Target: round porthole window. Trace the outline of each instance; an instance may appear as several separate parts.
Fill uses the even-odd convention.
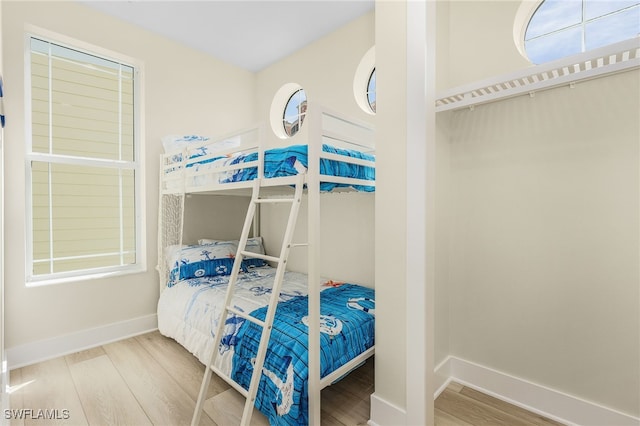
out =
[[[366,94],[369,107],[375,114],[376,110],[376,69],[374,68],[370,76],[368,81]]]
[[[270,122],[272,129],[277,136],[283,139],[289,138],[295,135],[300,129],[306,116],[308,103],[306,94],[303,88],[299,85],[295,83],[287,83],[280,88],[274,97],[271,107],[270,116]]]
[[[300,88],[293,93],[285,105],[283,116],[283,127],[286,135],[290,137],[295,135],[301,127],[305,117],[307,109],[307,98],[304,89]]]
[[[356,102],[361,109],[365,112],[372,115],[376,113],[376,78],[375,55],[375,45],[367,51],[361,60],[355,72],[353,84],[353,91]]]

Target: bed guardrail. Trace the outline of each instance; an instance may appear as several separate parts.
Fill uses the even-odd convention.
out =
[[[166,153],[161,158],[161,192],[167,194],[191,193],[246,188],[250,187],[250,181],[228,182],[226,178],[246,171],[248,175],[260,178],[264,177],[264,157],[267,150],[273,147],[265,133],[265,126],[262,124],[212,140],[191,143],[184,149]],[[291,145],[307,145],[309,153],[309,162],[313,161],[314,143],[319,146],[326,145],[336,149],[329,152],[319,149],[318,161],[325,160],[351,167],[367,167],[375,170],[374,128],[370,124],[351,119],[318,105],[310,104],[309,110],[315,112],[307,117],[308,125],[297,141],[293,139]],[[318,176],[321,183],[332,183],[357,187],[375,187],[375,180],[368,177],[365,179],[323,173]],[[269,186],[290,185],[291,179],[269,177]],[[363,156],[349,155],[351,151],[364,154]],[[248,155],[255,154],[250,161],[244,160]],[[241,155],[244,161],[233,161]],[[257,173],[249,173],[249,169],[256,169]],[[314,167],[309,167],[308,174]]]

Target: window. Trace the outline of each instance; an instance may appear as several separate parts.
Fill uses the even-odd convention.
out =
[[[376,69],[374,68],[368,80],[366,93],[368,104],[371,109],[375,114],[376,110]]]
[[[590,50],[635,37],[640,34],[640,0],[613,0],[609,1],[595,0],[570,1],[564,0],[545,0],[536,9],[528,23],[524,38],[525,52],[532,63],[539,64]]]
[[[307,98],[304,89],[300,88],[294,92],[286,103],[283,114],[283,124],[286,135],[290,137],[296,134],[299,130],[304,120],[307,109]]]
[[[353,82],[353,88],[354,98],[358,106],[367,114],[372,115],[376,113],[376,72],[375,59],[375,46],[372,46],[362,57],[355,71]]]
[[[27,223],[30,252],[27,257],[27,279],[32,282],[83,277],[108,273],[140,270],[140,224],[138,216],[138,204],[140,168],[136,134],[136,68],[129,64],[95,55],[33,36],[29,37],[27,79],[30,90],[30,139],[27,144]]]

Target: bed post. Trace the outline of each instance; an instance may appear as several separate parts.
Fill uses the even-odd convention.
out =
[[[161,294],[167,284],[167,280],[169,275],[169,269],[166,262],[166,250],[168,246],[182,244],[185,202],[186,195],[184,180],[182,183],[182,189],[180,193],[165,193],[165,188],[163,180],[165,169],[165,164],[162,156],[160,162],[159,175],[160,179],[159,184],[158,215],[158,230],[157,234],[158,256],[156,268],[159,274],[159,290]]]
[[[258,127],[258,139],[259,143],[258,148],[258,157],[257,178],[263,181],[264,177],[264,155],[267,148],[266,135],[265,124],[261,122]],[[258,204],[254,215],[252,233],[252,237],[257,237],[261,235],[260,220],[261,206]]]
[[[320,190],[320,154],[322,147],[322,112],[318,104],[310,104],[307,112],[309,121],[308,160],[308,174],[307,178],[308,200],[308,263],[309,343],[309,373],[308,390],[309,424],[320,426],[320,420],[320,328],[319,324],[320,314]]]

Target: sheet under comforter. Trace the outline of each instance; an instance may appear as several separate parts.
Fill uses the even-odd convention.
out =
[[[256,407],[268,417],[271,424],[308,424],[307,388],[308,370],[307,364],[308,338],[306,322],[307,312],[307,276],[302,274],[287,271],[259,387]],[[322,286],[321,299],[321,376],[328,374],[372,346],[374,342],[374,290],[350,284],[339,284],[329,281]],[[161,333],[176,340],[206,364],[210,355],[210,348],[217,325],[217,320],[222,309],[228,276],[198,278],[181,281],[162,292],[158,306],[158,325]],[[225,328],[216,365],[247,389],[252,370],[252,361],[257,351],[261,328],[232,314],[227,316]],[[240,275],[233,305],[257,318],[264,319],[276,268],[260,266]]]
[[[266,178],[290,176],[306,172],[308,165],[308,145],[293,145],[288,147],[272,149],[265,151],[264,174]],[[375,168],[357,165],[334,160],[320,159],[320,175],[336,176],[375,181]],[[196,187],[210,183],[225,183],[247,181],[257,178],[257,166],[219,173],[214,176],[204,174],[195,176],[191,184]],[[258,157],[257,152],[246,154],[241,153],[231,157],[220,157],[209,160],[193,163],[188,166],[197,172],[208,171],[225,166],[257,161]],[[353,150],[343,149],[324,144],[322,151],[375,162],[375,156]],[[323,182],[321,186],[321,191],[330,191],[337,187],[349,186],[335,183]],[[376,187],[361,185],[352,187],[358,191],[373,192]]]

